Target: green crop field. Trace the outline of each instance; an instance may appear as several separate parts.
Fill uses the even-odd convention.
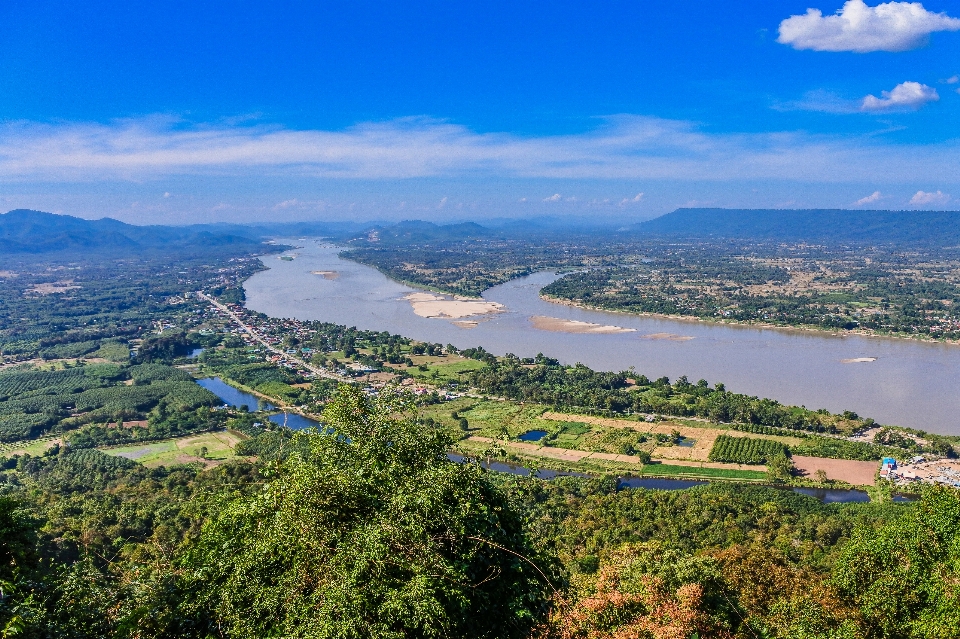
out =
[[[766,473],[758,471],[745,471],[729,469],[704,468],[693,466],[686,466],[659,464],[650,464],[642,467],[641,476],[687,476],[713,478],[752,480],[766,480]]]
[[[230,431],[225,431],[189,436],[165,441],[102,449],[108,455],[127,458],[150,467],[161,466],[199,461],[214,462],[223,461],[235,456],[234,447],[243,437]],[[204,446],[207,454],[202,456]]]

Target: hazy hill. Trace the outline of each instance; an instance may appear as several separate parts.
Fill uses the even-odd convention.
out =
[[[473,222],[467,222],[444,225],[440,225],[430,222],[418,220],[407,220],[388,226],[379,226],[367,231],[365,235],[375,233],[380,242],[387,243],[428,242],[474,239],[487,239],[500,235],[494,231]]]
[[[253,248],[261,245],[260,240],[234,234],[218,233],[190,227],[155,226],[136,226],[108,218],[93,220],[23,209],[18,209],[0,215],[0,248],[3,254],[44,254],[56,252],[71,253],[97,251],[110,254],[159,251],[172,249]]]
[[[681,209],[646,222],[635,225],[631,229],[642,234],[692,238],[709,238],[767,239],[792,241],[898,243],[951,245],[960,243],[960,212],[938,211],[870,211],[827,209],[793,210],[765,209],[690,209]]]

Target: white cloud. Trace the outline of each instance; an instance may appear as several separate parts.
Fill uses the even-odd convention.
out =
[[[633,198],[623,198],[620,203],[620,207],[626,206],[632,204],[640,203],[645,193],[641,192],[636,194]]]
[[[872,203],[878,201],[881,197],[880,191],[875,191],[875,192],[858,200],[853,204],[856,206],[861,206]]]
[[[820,10],[810,8],[805,15],[794,15],[782,21],[779,27],[778,42],[790,45],[796,49],[808,49],[818,51],[849,51],[862,53],[877,51],[904,51],[924,46],[933,32],[960,30],[960,19],[950,17],[943,13],[928,12],[920,2],[886,2],[870,8],[863,0],[848,0],[837,14],[824,16]]]
[[[562,196],[558,193],[556,193],[551,196],[547,197],[543,199],[543,202],[559,202],[562,198]]]
[[[440,201],[436,208],[439,210],[444,208],[448,201],[448,197],[444,196]]]
[[[791,111],[798,110],[840,114],[855,113],[859,112],[861,101],[845,99],[829,91],[819,89],[807,92],[800,100],[773,103],[772,108],[779,111]]]
[[[960,75],[955,75],[951,77],[941,81],[942,83],[951,84],[957,84],[960,80]]]
[[[940,205],[948,203],[952,199],[950,195],[942,193],[939,189],[935,192],[926,192],[919,190],[911,199],[909,203],[912,205]]]
[[[299,199],[294,198],[282,201],[278,203],[273,206],[273,210],[282,210],[301,207],[302,203]]]
[[[917,82],[908,81],[900,84],[890,91],[882,91],[880,98],[870,94],[864,98],[861,105],[861,111],[883,111],[913,109],[918,109],[929,102],[939,101],[940,97],[935,89]]]
[[[266,180],[300,178],[389,180],[476,177],[506,179],[596,179],[710,181],[763,180],[877,184],[937,181],[944,185],[960,182],[954,168],[960,164],[960,140],[923,144],[890,143],[879,135],[816,135],[805,132],[706,133],[694,123],[650,117],[621,115],[603,119],[600,128],[570,135],[524,136],[506,133],[477,133],[463,126],[422,119],[360,124],[344,130],[298,130],[252,125],[192,125],[156,118],[120,121],[108,124],[68,123],[55,125],[25,122],[0,124],[0,183],[46,183],[123,181],[133,183],[184,176]]]

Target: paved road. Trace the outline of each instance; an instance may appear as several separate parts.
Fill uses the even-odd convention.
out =
[[[285,359],[296,363],[318,376],[342,382],[351,382],[352,380],[315,366],[298,357],[289,354],[271,344],[250,326],[244,323],[240,317],[228,307],[210,296],[198,291],[197,296],[210,303],[233,319],[243,330],[267,349]]]

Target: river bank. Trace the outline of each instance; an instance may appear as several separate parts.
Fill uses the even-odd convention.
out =
[[[717,324],[775,330],[819,333],[839,337],[850,335],[875,338],[905,340],[923,343],[930,343],[960,346],[960,340],[949,340],[907,335],[896,333],[886,333],[869,329],[855,329],[840,331],[812,325],[794,325],[737,320],[722,318],[707,318],[692,316],[632,311],[613,309],[590,305],[575,301],[552,296],[540,293],[538,298],[549,303],[578,308],[591,311],[621,314],[629,316],[644,317],[682,322]]]
[[[764,327],[614,313],[549,302],[540,298],[539,291],[559,276],[543,271],[485,290],[482,299],[502,305],[504,311],[461,327],[448,319],[419,317],[404,296],[425,291],[393,281],[374,268],[339,258],[337,247],[301,241],[300,257],[292,262],[266,259],[267,268],[244,282],[248,308],[273,317],[323,321],[367,330],[386,331],[430,343],[452,344],[461,350],[480,346],[497,356],[512,353],[520,357],[534,357],[540,353],[569,364],[579,362],[600,371],[633,370],[652,379],[663,377],[720,382],[734,392],[775,399],[780,403],[826,409],[835,413],[849,410],[885,423],[945,434],[960,434],[960,350],[953,344],[775,327]],[[533,315],[637,330],[618,334],[564,333],[538,330],[530,322]],[[337,280],[327,280],[310,272],[323,270],[341,273]],[[875,359],[852,365],[840,362],[867,358]]]

